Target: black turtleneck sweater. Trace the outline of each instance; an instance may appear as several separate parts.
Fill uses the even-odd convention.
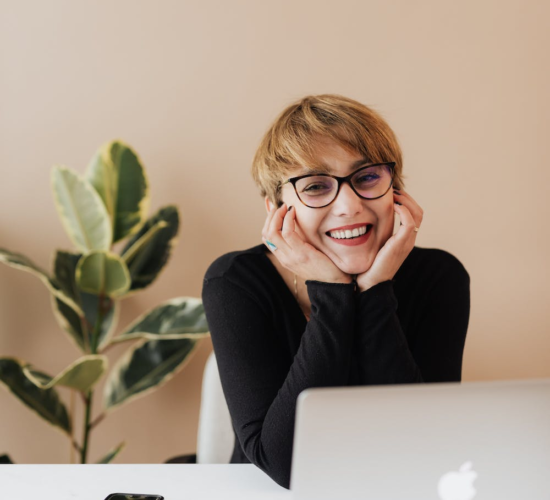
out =
[[[461,381],[462,360],[470,310],[469,275],[461,263],[451,254],[442,250],[414,247],[394,277],[363,292],[354,292],[354,284],[336,284],[314,281],[306,281],[311,307],[311,319],[307,321],[294,296],[268,257],[263,244],[250,249],[226,254],[212,264],[205,275],[202,296],[224,392],[236,437],[231,463],[254,463],[284,488],[289,488],[296,402],[298,395],[307,388],[321,387]]]

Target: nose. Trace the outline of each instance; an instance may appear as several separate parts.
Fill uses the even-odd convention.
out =
[[[344,182],[341,186],[338,194],[333,203],[333,209],[336,215],[341,216],[352,217],[360,213],[364,210],[363,201],[352,189],[348,182]]]

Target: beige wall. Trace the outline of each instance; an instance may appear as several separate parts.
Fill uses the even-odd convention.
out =
[[[49,187],[50,166],[61,162],[82,172],[95,149],[106,140],[121,138],[137,149],[149,170],[154,209],[172,202],[182,210],[181,238],[167,269],[150,289],[123,302],[120,327],[160,301],[180,295],[200,296],[202,277],[209,263],[222,253],[259,244],[265,209],[249,175],[250,161],[258,141],[272,119],[286,105],[305,94],[327,92],[341,93],[373,106],[386,117],[399,136],[404,150],[407,189],[426,211],[417,246],[447,249],[461,260],[471,275],[472,310],[464,364],[464,380],[506,379],[550,376],[548,226],[550,74],[548,63],[550,3],[542,1],[324,1],[78,1],[12,2],[0,1],[0,246],[23,252],[48,269],[54,248],[71,248],[55,212]],[[159,391],[115,411],[94,433],[90,459],[94,461],[123,438],[129,443],[116,462],[161,462],[172,456],[195,451],[202,368],[212,345],[207,339],[189,365]],[[0,265],[0,356],[16,355],[54,374],[79,355],[52,318],[48,291],[31,276]],[[0,393],[0,454],[7,450],[19,463],[68,462],[68,442],[1,388]],[[111,360],[120,356],[123,346],[109,353]]]

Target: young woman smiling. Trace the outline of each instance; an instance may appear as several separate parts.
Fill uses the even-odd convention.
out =
[[[392,129],[375,111],[353,100],[337,95],[307,96],[283,111],[266,134],[255,156],[252,172],[266,203],[267,216],[262,233],[263,244],[219,257],[210,267],[204,278],[203,300],[223,387],[236,437],[231,463],[254,463],[285,488],[289,488],[296,400],[300,392],[311,387],[460,381],[463,352],[470,310],[469,275],[459,261],[447,251],[415,247],[415,239],[422,222],[423,210],[403,188],[401,151]],[[401,224],[393,235],[396,213]]]

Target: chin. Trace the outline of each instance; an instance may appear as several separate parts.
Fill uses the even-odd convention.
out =
[[[362,259],[361,263],[356,260],[352,262],[343,262],[338,266],[342,272],[352,275],[358,275],[363,273],[369,270],[372,264],[371,258],[366,261]]]

